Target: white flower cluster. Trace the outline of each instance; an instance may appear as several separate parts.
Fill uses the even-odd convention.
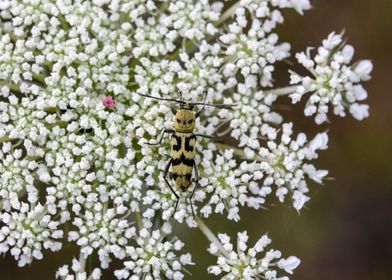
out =
[[[294,140],[292,136],[292,123],[282,125],[282,131],[279,143],[269,140],[266,148],[261,148],[258,154],[263,161],[260,162],[260,168],[264,171],[265,177],[263,183],[263,187],[269,187],[275,185],[277,189],[276,195],[282,203],[286,195],[290,193],[293,200],[293,205],[295,209],[300,210],[309,198],[304,194],[309,192],[306,179],[310,179],[317,183],[321,184],[323,179],[329,172],[325,170],[317,170],[313,165],[305,162],[318,158],[317,151],[327,149],[328,137],[327,133],[321,133],[315,136],[311,141],[307,141],[306,135],[303,133],[298,134]]]
[[[311,161],[317,158],[317,152],[327,149],[328,137],[324,131],[311,138],[302,133],[294,134],[296,127],[282,117],[278,106],[283,94],[291,94],[292,101],[299,101],[305,93],[311,93],[305,115],[317,114],[316,123],[325,122],[329,104],[333,106],[335,114],[343,116],[347,109],[358,120],[368,115],[368,105],[359,104],[367,95],[360,82],[369,80],[372,64],[367,60],[351,65],[353,48],[342,44],[342,36],[331,34],[313,60],[309,54],[297,54],[298,61],[311,72],[312,77],[303,77],[292,73],[292,87],[278,88],[273,77],[276,63],[290,57],[290,44],[279,40],[276,27],[284,22],[283,9],[290,9],[302,14],[311,7],[308,0],[242,0],[235,2],[180,0],[176,1],[128,0],[0,0],[0,254],[9,253],[23,266],[43,257],[43,250],[59,251],[65,243],[70,243],[79,249],[81,256],[58,270],[56,277],[63,279],[101,279],[102,269],[108,269],[113,258],[122,261],[125,266],[114,273],[118,279],[183,279],[186,266],[192,264],[190,253],[182,253],[184,245],[171,230],[173,220],[191,227],[200,226],[192,211],[206,219],[215,213],[226,214],[229,220],[239,221],[241,207],[261,208],[270,194],[275,194],[282,203],[287,196],[291,197],[295,209],[300,210],[309,198],[309,180],[321,184],[328,171],[316,169]],[[162,129],[173,127],[170,104],[143,97],[139,94],[197,102],[237,104],[232,110],[207,107],[196,121],[195,133],[217,137],[213,140],[197,136],[195,163],[201,178],[186,193],[176,189],[180,197],[175,214],[176,198],[161,176],[169,159],[169,144],[167,139],[158,147],[147,146],[145,142],[157,139]],[[261,266],[255,263],[246,268],[245,248],[232,261],[210,270],[214,272],[241,273],[275,279],[274,266],[290,272],[298,259],[272,260],[281,257],[276,253],[267,254]],[[88,271],[86,262],[94,262],[95,269]],[[222,236],[221,240],[229,252],[229,242]],[[264,248],[265,236],[255,250]],[[244,232],[239,239],[241,245],[246,238]]]
[[[223,69],[224,76],[236,80],[236,74],[239,72],[244,79],[251,79],[257,77],[261,86],[273,86],[272,73],[274,69],[273,64],[289,56],[290,45],[287,43],[278,43],[279,38],[277,34],[272,32],[278,23],[283,23],[283,17],[279,10],[275,7],[278,3],[268,3],[271,1],[248,0],[238,2],[235,12],[235,21],[227,26],[229,31],[219,37],[224,48],[224,52],[226,63]],[[289,1],[282,1],[281,7],[287,7]],[[247,10],[251,15],[250,20],[246,15]],[[250,25],[249,31],[247,29],[248,25]],[[229,79],[230,83],[234,82]],[[245,83],[250,87],[249,83]]]
[[[304,133],[299,134],[293,139],[292,123],[286,123],[282,125],[280,136],[276,129],[268,127],[266,146],[260,148],[256,151],[249,148],[244,149],[243,162],[237,167],[232,150],[228,150],[222,155],[218,155],[214,161],[212,152],[205,152],[201,164],[206,176],[200,182],[201,186],[206,188],[199,191],[202,198],[206,195],[202,192],[211,193],[208,203],[204,205],[200,212],[204,217],[208,217],[212,212],[221,213],[226,209],[229,220],[240,220],[239,207],[245,205],[258,209],[264,204],[266,197],[276,189],[275,194],[283,203],[287,194],[291,195],[294,209],[300,210],[309,199],[306,194],[309,190],[307,180],[311,180],[322,185],[324,177],[329,173],[325,170],[318,170],[310,161],[318,157],[318,151],[327,149],[328,137],[327,133],[318,133],[310,142]]]
[[[89,276],[85,271],[85,266],[86,264],[83,258],[79,259],[81,260],[73,259],[72,261],[71,272],[68,265],[63,265],[65,266],[60,267],[56,273],[56,279],[69,280],[97,280],[101,279],[102,273],[100,268],[94,268]]]
[[[307,93],[311,93],[305,108],[305,116],[311,116],[316,114],[315,120],[317,124],[322,124],[328,120],[327,115],[330,104],[333,108],[333,114],[344,117],[347,109],[355,119],[362,120],[368,117],[369,105],[359,103],[367,98],[367,92],[360,83],[370,79],[373,66],[370,60],[362,60],[357,63],[351,64],[354,54],[354,48],[350,45],[345,44],[341,35],[333,33],[331,33],[318,49],[317,54],[314,58],[311,58],[309,49],[306,54],[302,52],[296,55],[298,62],[304,66],[309,71],[312,76],[301,76],[293,72],[291,76],[291,84],[299,84],[294,93],[290,95],[293,103],[300,101],[303,95]]]
[[[0,232],[0,253],[4,253],[9,251],[18,262],[18,266],[24,266],[31,263],[35,259],[43,259],[43,249],[49,249],[54,252],[60,250],[62,247],[61,239],[63,238],[63,230],[59,230],[59,221],[46,212],[45,206],[38,204],[34,207],[26,203],[22,203],[18,211],[12,211],[11,213],[5,212],[0,212],[0,220],[2,224]]]
[[[201,164],[206,172],[206,178],[200,181],[201,186],[205,187],[206,191],[212,194],[207,204],[204,205],[200,212],[204,217],[208,217],[213,211],[216,213],[222,213],[225,209],[228,213],[228,219],[237,221],[240,219],[239,212],[239,206],[243,206],[246,204],[257,209],[264,203],[264,198],[255,196],[251,193],[249,193],[249,189],[252,183],[252,177],[250,174],[251,168],[244,163],[244,164],[238,167],[231,151],[227,150],[223,155],[218,155],[214,161],[213,160],[212,153],[205,153],[206,158]]]
[[[239,84],[238,89],[239,93],[234,96],[235,101],[241,103],[242,105],[240,109],[230,113],[231,120],[230,123],[231,133],[230,135],[235,139],[239,141],[238,147],[246,147],[256,149],[260,149],[260,144],[259,137],[268,137],[268,133],[270,133],[272,128],[281,124],[284,118],[278,113],[271,110],[271,107],[277,99],[277,96],[272,94],[266,94],[261,91],[253,92],[246,88],[244,84]]]
[[[189,253],[178,256],[175,254],[182,249],[185,244],[179,240],[167,241],[164,240],[166,234],[159,230],[150,231],[150,229],[143,228],[139,233],[139,237],[136,240],[138,247],[130,246],[126,247],[126,254],[129,259],[124,262],[124,268],[120,270],[115,270],[115,276],[119,279],[130,279],[134,280],[141,279],[151,280],[156,279],[173,279],[178,280],[183,279],[184,275],[182,271],[184,266],[193,264]]]
[[[108,209],[103,215],[98,212],[102,205],[98,204],[94,207],[94,212],[90,211],[86,211],[83,216],[80,212],[79,217],[74,219],[73,223],[76,227],[77,230],[68,232],[68,237],[69,241],[75,241],[80,248],[80,252],[84,255],[85,258],[93,254],[94,250],[98,253],[102,268],[108,268],[111,260],[110,256],[111,252],[116,258],[121,259],[125,258],[125,248],[129,240],[134,236],[136,231],[134,227],[129,226],[128,221],[124,219],[119,219],[115,218],[116,212],[112,209]]]
[[[22,157],[22,149],[14,149],[10,142],[4,144],[0,152],[0,175],[1,173],[0,184],[2,187],[0,191],[0,196],[2,203],[2,207],[8,211],[12,209],[20,209],[21,203],[18,198],[20,196],[26,193],[27,188],[28,190],[28,201],[31,203],[36,203],[38,199],[38,192],[34,185],[34,178],[31,170],[37,169],[37,164],[29,162],[28,160]]]
[[[266,248],[271,242],[267,235],[263,235],[256,243],[253,247],[249,248],[247,244],[248,240],[248,235],[246,231],[239,233],[238,234],[236,246],[232,244],[228,235],[224,234],[219,234],[218,237],[222,245],[221,249],[213,243],[211,243],[208,251],[213,255],[217,256],[217,265],[209,266],[208,272],[215,275],[225,274],[220,279],[227,280],[234,280],[239,279],[250,280],[255,279],[278,280],[288,280],[288,276],[278,276],[278,272],[277,269],[284,270],[287,274],[292,274],[294,269],[300,264],[300,260],[296,256],[291,256],[286,259],[282,258],[280,251],[272,249],[266,250]]]

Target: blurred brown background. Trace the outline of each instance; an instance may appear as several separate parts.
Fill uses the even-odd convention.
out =
[[[304,17],[297,16],[294,12],[287,13],[286,24],[280,29],[281,39],[292,42],[293,52],[303,50],[308,46],[318,46],[321,40],[334,30],[339,32],[345,29],[347,41],[356,48],[356,59],[371,58],[374,64],[373,79],[364,85],[369,91],[370,118],[360,123],[351,118],[332,118],[330,128],[330,149],[322,153],[316,166],[330,170],[330,175],[336,180],[328,182],[325,186],[311,185],[311,201],[300,215],[286,205],[276,204],[270,200],[267,211],[243,211],[240,224],[231,223],[219,218],[208,221],[208,225],[216,232],[231,232],[232,236],[238,231],[248,229],[250,236],[250,243],[254,243],[261,234],[268,232],[273,241],[272,247],[281,250],[285,256],[296,255],[303,261],[291,280],[336,280],[340,279],[355,280],[367,280],[371,279],[384,280],[392,279],[392,93],[388,87],[391,81],[390,72],[392,68],[392,0],[312,0],[314,9],[306,13]],[[0,258],[0,280],[39,279],[53,279],[56,270],[59,265],[71,262],[71,256],[77,253],[71,248],[66,248],[59,254],[46,254],[44,261],[35,261],[32,266],[20,269],[11,257]],[[190,268],[193,275],[190,279],[217,279],[206,274],[206,267],[215,261],[205,250],[208,243],[198,229],[182,231],[181,235],[198,266]],[[304,106],[298,105],[295,110],[286,112],[287,120],[293,119],[298,130],[316,132],[317,128],[311,120],[300,117]],[[111,272],[107,272],[104,279],[114,279]]]

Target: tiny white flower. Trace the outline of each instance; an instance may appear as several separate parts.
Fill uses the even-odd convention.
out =
[[[349,109],[354,118],[360,121],[368,117],[369,115],[369,106],[365,104],[352,104]]]
[[[301,261],[297,257],[293,256],[291,256],[286,259],[283,259],[279,260],[278,264],[279,268],[284,269],[287,273],[292,274],[293,274],[293,270],[297,268],[299,265]]]

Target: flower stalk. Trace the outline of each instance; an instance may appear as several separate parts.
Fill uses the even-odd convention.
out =
[[[200,217],[196,217],[195,219],[199,229],[206,237],[209,241],[213,243],[218,247],[220,251],[226,258],[230,258],[230,257],[229,253],[225,250],[223,246],[219,240],[214,234],[202,220]]]

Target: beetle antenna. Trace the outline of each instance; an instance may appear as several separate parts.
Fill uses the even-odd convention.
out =
[[[193,103],[189,103],[189,105],[194,105],[192,106],[198,105],[209,106],[218,108],[227,109],[237,106],[239,104],[223,104],[207,103],[199,102],[195,102]]]
[[[178,100],[169,98],[165,98],[157,97],[149,95],[136,92],[138,95],[149,98],[159,100],[175,102],[181,104],[186,104],[192,106],[198,105],[209,106],[224,109],[229,109],[233,107],[237,106],[237,104],[217,104],[211,103],[197,102],[189,103],[182,100]],[[182,99],[182,94],[181,97]]]
[[[206,90],[204,97],[203,102],[198,102],[188,103],[191,105],[199,105],[208,106],[220,108],[225,109],[229,109],[229,108],[237,106],[237,104],[222,104],[206,103],[207,98],[208,94],[208,93]]]
[[[179,90],[178,89],[178,93],[180,96],[180,101],[184,103],[185,103],[183,100],[183,96],[181,91]]]
[[[208,92],[206,91],[204,95],[203,102],[204,103],[206,103]]]
[[[136,92],[138,95],[149,98],[159,100],[167,101],[176,102],[181,104],[185,104],[187,103],[181,100],[179,100],[168,98],[162,98],[149,95],[145,94],[143,94]]]

